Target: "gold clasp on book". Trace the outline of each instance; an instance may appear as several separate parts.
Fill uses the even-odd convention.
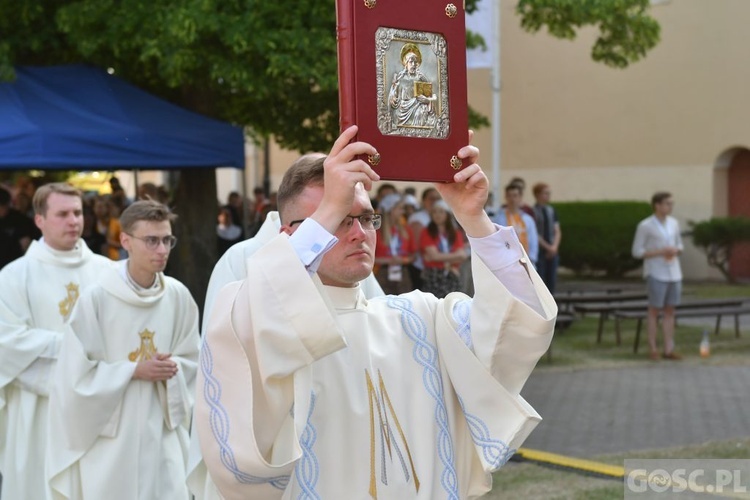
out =
[[[373,166],[377,166],[380,162],[381,158],[380,154],[376,152],[374,155],[368,155],[368,159],[369,163]]]
[[[451,167],[455,170],[457,170],[461,168],[462,164],[462,160],[456,156],[455,155],[451,158],[450,163]]]
[[[458,10],[456,6],[452,3],[449,3],[445,8],[445,12],[448,17],[452,19],[456,17]]]
[[[375,7],[377,2],[376,0],[364,0],[364,6],[365,4],[366,8],[371,9]]]

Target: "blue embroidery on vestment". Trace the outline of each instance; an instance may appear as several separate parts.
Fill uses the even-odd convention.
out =
[[[444,467],[441,477],[441,484],[451,500],[459,500],[457,475],[454,462],[454,454],[447,413],[444,401],[444,390],[439,368],[438,352],[436,347],[429,343],[427,336],[427,328],[422,319],[412,308],[412,304],[409,300],[394,296],[388,296],[387,302],[390,307],[401,311],[401,326],[409,338],[414,342],[413,357],[415,361],[423,366],[423,383],[427,391],[436,401],[435,417],[438,428],[437,444],[438,448],[438,454]]]
[[[317,438],[317,431],[310,421],[314,410],[316,397],[314,392],[311,392],[310,407],[308,413],[306,426],[300,438],[300,444],[303,450],[303,455],[296,465],[295,470],[295,475],[298,483],[301,489],[298,499],[303,500],[308,500],[313,499],[320,500],[321,497],[316,493],[315,489],[319,475],[319,465],[312,448]]]
[[[221,384],[213,375],[213,359],[208,342],[203,342],[200,357],[201,368],[205,381],[203,390],[204,398],[210,409],[210,424],[213,435],[220,448],[220,461],[234,476],[238,482],[245,484],[259,484],[268,483],[277,489],[284,490],[289,482],[289,476],[262,477],[254,476],[239,469],[232,449],[228,442],[230,423],[229,415],[221,403]]]
[[[458,399],[467,422],[473,440],[476,445],[482,448],[482,454],[485,461],[495,470],[503,466],[516,453],[517,449],[512,449],[505,443],[501,440],[491,438],[488,426],[479,418],[467,412],[462,399],[459,397]]]
[[[455,303],[452,312],[454,320],[457,324],[456,332],[467,347],[473,352],[474,350],[473,341],[471,335],[470,317],[472,301],[470,300],[462,300]]]

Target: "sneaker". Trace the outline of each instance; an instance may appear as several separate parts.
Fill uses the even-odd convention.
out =
[[[682,356],[677,353],[673,352],[669,352],[671,353],[665,353],[661,356],[665,359],[674,360],[681,360]]]
[[[649,358],[650,360],[657,361],[661,358],[660,354],[656,351],[652,351],[651,353],[650,351]]]

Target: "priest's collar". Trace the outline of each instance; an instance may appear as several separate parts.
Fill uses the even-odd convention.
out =
[[[72,250],[58,250],[53,248],[45,242],[43,237],[36,241],[33,241],[26,254],[40,260],[57,265],[70,266],[77,266],[84,262],[90,253],[91,253],[80,238]]]
[[[158,273],[154,275],[154,282],[148,287],[142,287],[134,280],[129,271],[128,266],[129,259],[117,262],[120,266],[120,274],[131,289],[139,295],[142,296],[151,296],[160,293],[163,287],[163,283]]]
[[[364,304],[365,299],[360,282],[354,287],[345,287],[325,286],[325,289],[331,301],[336,309],[341,310],[352,310]]]

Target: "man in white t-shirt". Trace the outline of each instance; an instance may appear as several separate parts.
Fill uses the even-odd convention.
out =
[[[644,260],[644,276],[647,282],[649,300],[648,315],[648,337],[650,350],[649,358],[657,361],[660,357],[677,361],[682,357],[674,351],[674,309],[680,303],[682,275],[679,259],[683,247],[678,220],[670,216],[674,203],[671,194],[667,192],[657,192],[651,197],[654,214],[640,222],[637,228],[632,248],[632,255],[636,258]],[[662,326],[664,341],[664,350],[660,356],[656,341],[658,325],[658,315],[663,314]]]

